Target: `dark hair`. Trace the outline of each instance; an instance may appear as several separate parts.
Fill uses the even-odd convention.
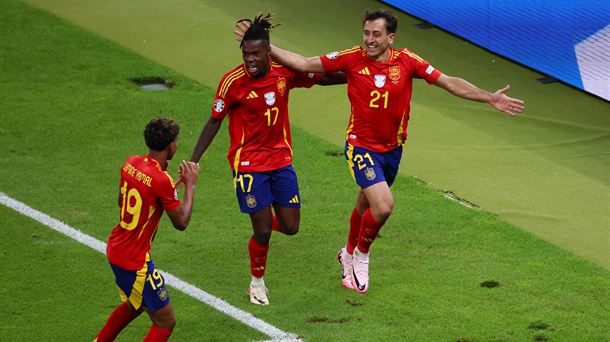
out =
[[[162,151],[170,144],[175,141],[179,133],[180,129],[179,125],[174,120],[166,118],[154,118],[146,126],[144,132],[145,143],[151,150],[158,151]]]
[[[398,18],[394,15],[388,10],[378,9],[373,11],[365,11],[363,18],[363,26],[366,21],[373,21],[377,19],[381,18],[385,19],[387,33],[396,33],[398,22]]]
[[[236,22],[241,22],[243,21],[248,22],[251,24],[244,34],[243,38],[240,44],[241,48],[243,44],[243,41],[258,40],[262,40],[268,43],[270,42],[269,33],[271,29],[280,25],[272,25],[270,21],[272,17],[271,12],[266,14],[260,14],[255,17],[254,20],[246,19],[241,19]]]

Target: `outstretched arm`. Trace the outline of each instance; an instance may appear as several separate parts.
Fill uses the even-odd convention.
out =
[[[324,72],[323,66],[319,56],[310,57],[308,58],[296,53],[280,48],[273,44],[271,44],[271,49],[270,54],[272,58],[281,64],[293,70],[303,72]]]
[[[185,185],[185,190],[184,199],[179,207],[173,210],[167,212],[167,213],[175,228],[179,230],[185,230],[189,224],[192,213],[195,190],[195,186],[197,182],[199,173],[199,164],[197,163],[182,161],[179,167],[181,179]]]
[[[217,119],[211,116],[203,128],[198,139],[197,143],[191,156],[190,161],[197,163],[212,141],[217,133],[222,123],[222,119]]]
[[[317,56],[307,58],[299,54],[283,49],[271,44],[271,49],[270,54],[273,59],[283,65],[295,71],[304,72],[324,72],[324,70],[320,58]],[[251,24],[246,21],[240,21],[235,24],[235,29],[234,31],[235,39],[240,42],[243,38],[244,34]]]
[[[524,110],[524,101],[507,96],[506,94],[511,87],[508,85],[492,93],[479,88],[463,79],[442,74],[438,79],[435,84],[451,93],[451,94],[470,100],[488,103],[497,110],[510,116],[514,116]]]

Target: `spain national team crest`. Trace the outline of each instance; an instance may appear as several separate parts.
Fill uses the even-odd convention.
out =
[[[277,89],[280,95],[283,96],[286,90],[286,79],[283,77],[281,77],[277,79]]]
[[[265,102],[270,106],[272,106],[275,102],[276,99],[275,94],[274,92],[269,92],[264,94]]]
[[[374,82],[376,87],[381,88],[385,85],[386,79],[386,75],[385,75],[378,74],[374,75]]]
[[[157,293],[160,300],[163,301],[167,300],[168,296],[167,291],[165,288],[160,288]]]
[[[368,180],[372,181],[373,180],[376,178],[376,174],[373,168],[369,167],[366,169],[365,170],[365,175],[367,179]]]
[[[246,204],[248,208],[254,208],[257,206],[257,202],[255,196],[250,194],[246,196]]]
[[[400,73],[400,67],[398,66],[390,66],[389,69],[389,76],[393,83],[396,84],[397,84],[401,76]]]

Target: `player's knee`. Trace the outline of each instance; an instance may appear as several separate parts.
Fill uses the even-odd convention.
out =
[[[176,324],[176,319],[175,315],[174,316],[173,312],[163,312],[164,313],[159,312],[155,313],[156,314],[151,317],[152,319],[154,324],[160,328],[165,329],[173,330]]]
[[[385,202],[380,204],[373,208],[371,213],[377,222],[384,222],[388,219],[392,212],[394,204],[393,201],[387,201]]]
[[[167,319],[166,324],[166,328],[164,329],[168,329],[173,330],[176,325],[176,319],[173,315]]]
[[[282,227],[282,232],[286,234],[287,235],[294,235],[298,233],[299,229],[299,222],[283,226]]]
[[[260,245],[261,245],[265,246],[269,244],[269,242],[271,235],[271,231],[270,229],[267,231],[258,231],[254,233],[253,239]]]

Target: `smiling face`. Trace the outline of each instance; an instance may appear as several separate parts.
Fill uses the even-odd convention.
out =
[[[388,59],[390,52],[390,46],[394,43],[395,33],[388,33],[386,26],[386,21],[383,17],[378,19],[365,21],[363,31],[363,39],[365,47],[366,47],[368,56],[375,61],[379,62],[383,62]]]
[[[244,63],[250,75],[255,78],[264,76],[269,69],[269,58],[270,46],[268,42],[263,40],[244,40],[242,46],[242,55]]]

